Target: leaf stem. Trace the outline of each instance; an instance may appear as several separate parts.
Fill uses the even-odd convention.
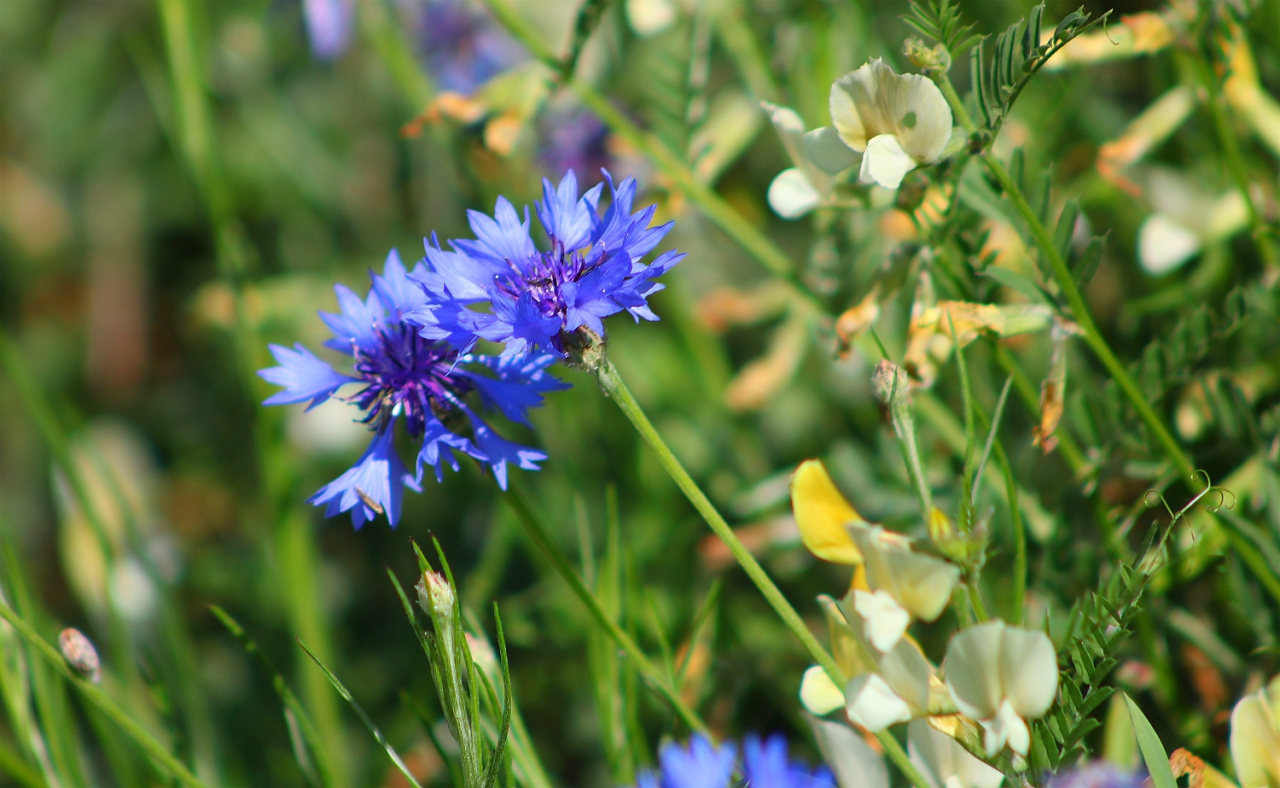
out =
[[[641,436],[657,455],[660,463],[711,528],[721,539],[785,624],[799,640],[809,654],[838,685],[843,685],[847,678],[834,659],[818,642],[798,614],[765,571],[736,536],[730,527],[658,433],[624,382],[611,360],[606,359],[596,372],[601,385],[628,418]],[[876,736],[894,763],[915,788],[928,788],[928,784],[897,741],[888,731],[882,731]]]

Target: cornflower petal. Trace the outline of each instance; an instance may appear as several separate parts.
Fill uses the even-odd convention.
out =
[[[537,463],[547,459],[547,455],[541,451],[517,444],[499,435],[469,409],[463,405],[462,409],[470,419],[475,435],[475,442],[486,457],[485,461],[489,464],[501,489],[507,489],[507,468],[509,462],[525,470],[539,470]]]
[[[404,485],[418,490],[416,480],[409,475],[395,450],[392,429],[388,428],[377,434],[364,454],[356,464],[308,499],[313,505],[326,505],[326,517],[351,510],[354,527],[358,530],[378,514],[386,514],[391,527],[398,525]]]
[[[833,784],[833,779],[829,771],[821,767],[811,771],[801,763],[789,760],[787,743],[783,736],[775,734],[762,742],[756,735],[750,735],[743,741],[743,771],[748,784],[753,788],[830,788]]]
[[[348,48],[351,38],[354,4],[354,0],[303,0],[303,11],[312,50],[315,57],[326,60],[332,60],[340,55]]]
[[[522,222],[511,203],[504,197],[499,197],[496,202],[494,219],[473,209],[468,211],[469,224],[476,237],[476,241],[455,240],[452,244],[471,256],[487,257],[495,262],[518,266],[522,265],[537,251],[529,234],[530,222],[527,208]]]
[[[736,747],[729,742],[717,748],[704,736],[694,735],[686,749],[674,744],[667,745],[660,754],[661,782],[662,788],[727,788],[736,760]]]
[[[338,388],[349,383],[363,385],[346,399],[359,408],[375,436],[368,449],[351,469],[313,495],[311,502],[325,507],[329,516],[350,510],[356,528],[383,513],[393,526],[398,522],[404,486],[419,492],[425,465],[433,468],[439,481],[446,465],[457,470],[459,453],[490,465],[504,488],[508,463],[533,471],[546,454],[502,439],[465,401],[470,400],[526,424],[528,408],[540,406],[544,392],[566,387],[545,370],[557,357],[543,355],[507,361],[469,352],[484,329],[502,330],[495,316],[466,309],[450,292],[443,278],[424,261],[408,273],[396,252],[389,253],[381,274],[371,272],[372,288],[364,300],[342,285],[336,288],[341,312],[321,315],[336,337],[325,344],[350,354],[354,375],[341,374],[300,345],[293,349],[270,346],[280,366],[259,371],[262,377],[285,388],[267,400],[267,405],[311,401],[312,406],[333,396]],[[396,452],[393,437],[400,423],[411,440],[420,441],[413,474],[408,473]],[[512,335],[508,324],[504,337]]]
[[[384,265],[384,273],[380,275],[370,272],[374,290],[383,306],[390,312],[392,320],[399,320],[404,315],[423,307],[428,301],[426,293],[422,288],[411,281],[397,251],[393,249],[389,254]]]
[[[339,388],[355,379],[337,372],[327,363],[317,357],[300,344],[295,344],[295,350],[272,344],[268,346],[280,366],[261,370],[257,373],[268,382],[285,387],[284,391],[278,392],[263,402],[267,405],[278,405],[299,403],[311,400],[308,410],[312,409],[328,399]]]
[[[335,289],[341,313],[337,314],[321,312],[320,317],[336,337],[323,343],[329,348],[349,354],[353,354],[353,345],[366,349],[376,347],[377,341],[375,326],[385,320],[385,310],[375,291],[371,291],[365,300],[360,299],[356,294],[344,285],[338,284]]]

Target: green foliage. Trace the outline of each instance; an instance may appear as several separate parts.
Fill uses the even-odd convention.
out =
[[[1116,688],[1107,682],[1131,633],[1132,620],[1141,610],[1139,603],[1149,581],[1148,574],[1122,563],[1098,590],[1086,592],[1072,607],[1061,641],[1059,660],[1061,670],[1058,700],[1047,716],[1033,724],[1033,746],[1028,756],[1029,768],[1034,773],[1057,772],[1072,765],[1090,752],[1087,737],[1100,727],[1099,713]]]
[[[1064,17],[1055,28],[1047,43],[1041,44],[1044,3],[1034,7],[1027,17],[1011,25],[995,39],[989,62],[986,57],[987,47],[985,39],[978,41],[970,53],[970,77],[973,87],[974,102],[982,117],[987,131],[993,134],[1000,128],[1017,98],[1038,72],[1056,52],[1076,37],[1104,22],[1109,14],[1092,17],[1081,8]]]
[[[925,36],[939,43],[943,44],[952,57],[957,57],[972,46],[980,42],[983,36],[973,33],[974,24],[962,24],[959,0],[928,0],[924,4],[918,0],[912,0],[908,13],[902,17],[907,24]]]

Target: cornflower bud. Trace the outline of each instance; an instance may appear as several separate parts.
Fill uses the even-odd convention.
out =
[[[423,574],[422,578],[416,586],[419,604],[424,611],[432,616],[433,620],[440,619],[449,619],[454,615],[455,595],[453,590],[444,576],[437,572],[429,570]]]

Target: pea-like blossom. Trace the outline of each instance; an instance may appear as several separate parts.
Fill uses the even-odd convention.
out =
[[[1230,749],[1241,788],[1269,788],[1280,783],[1280,679],[1273,679],[1268,686],[1241,699],[1233,709],[1230,722]]]
[[[602,214],[598,208],[603,182],[579,196],[577,176],[570,170],[556,188],[544,179],[543,200],[536,203],[536,214],[549,240],[549,249],[540,249],[532,240],[528,207],[521,216],[505,197],[498,197],[493,217],[471,210],[468,215],[475,238],[452,240],[450,252],[435,244],[427,246],[426,273],[420,278],[429,288],[440,287],[452,297],[447,302],[426,304],[408,317],[421,325],[424,339],[445,339],[459,332],[504,344],[502,359],[512,359],[538,350],[566,356],[566,339],[583,328],[603,337],[603,318],[626,310],[636,319],[658,320],[647,304],[648,297],[665,286],[655,281],[685,256],[672,249],[647,263],[642,260],[672,228],[672,222],[651,227],[655,205],[631,213],[637,183],[630,177],[616,188],[608,171],[604,172],[613,200]],[[457,304],[483,305],[487,311],[457,308]]]
[[[1057,691],[1059,676],[1055,650],[1048,636],[1042,631],[1009,626],[998,619],[962,630],[949,644],[943,666],[949,692],[958,709],[981,724],[984,730],[984,744],[987,754],[993,756],[1007,745],[1017,755],[1026,756],[1031,743],[1028,721],[1043,716],[1051,706]]]
[[[548,353],[509,360],[471,352],[476,338],[459,331],[440,339],[424,338],[405,316],[432,303],[442,308],[452,301],[446,292],[425,287],[411,279],[395,250],[390,253],[381,275],[371,273],[373,287],[363,299],[342,284],[335,287],[341,312],[319,315],[334,336],[323,344],[350,357],[350,371],[340,372],[299,343],[292,349],[277,345],[269,346],[279,366],[259,371],[260,376],[284,389],[264,401],[268,406],[308,402],[311,408],[331,398],[354,404],[374,435],[368,448],[354,466],[309,498],[313,504],[325,506],[328,517],[350,510],[356,528],[382,513],[393,527],[398,523],[404,487],[419,491],[424,466],[431,466],[440,480],[446,465],[458,470],[458,455],[469,456],[491,468],[500,486],[505,489],[509,464],[533,471],[546,456],[543,452],[508,441],[492,429],[482,411],[499,411],[510,421],[527,423],[527,409],[541,404],[544,392],[566,387],[544,370],[557,359]],[[394,444],[398,422],[419,450],[412,472],[402,462]],[[354,393],[339,395],[339,388],[354,387]],[[419,264],[414,274],[425,275],[425,266]]]
[[[876,183],[887,188],[897,188],[906,174],[917,166],[934,163],[942,157],[952,132],[952,112],[939,88],[926,77],[914,74],[897,74],[878,57],[844,75],[833,84],[830,92],[829,107],[832,120],[841,140],[853,150],[863,153],[859,180],[865,183]]]

